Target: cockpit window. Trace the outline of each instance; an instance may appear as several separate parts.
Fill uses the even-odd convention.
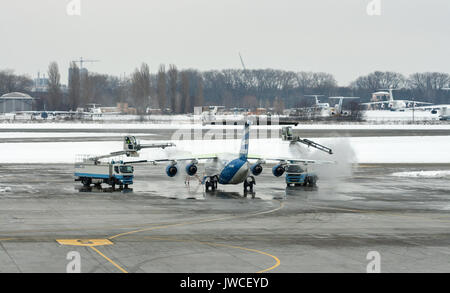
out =
[[[120,172],[123,173],[133,173],[134,169],[133,166],[120,166]]]

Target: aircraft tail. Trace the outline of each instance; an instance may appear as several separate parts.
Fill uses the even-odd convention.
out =
[[[239,154],[239,158],[247,161],[249,144],[250,128],[250,123],[251,122],[247,121],[244,126],[244,131],[242,140],[241,144],[241,148]]]

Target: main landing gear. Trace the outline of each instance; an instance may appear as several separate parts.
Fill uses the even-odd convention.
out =
[[[253,193],[254,192],[253,187],[256,183],[255,178],[253,176],[249,176],[244,182],[244,194],[251,193]]]
[[[216,176],[209,176],[205,178],[205,190],[206,192],[213,191],[217,190],[218,182],[218,177]]]

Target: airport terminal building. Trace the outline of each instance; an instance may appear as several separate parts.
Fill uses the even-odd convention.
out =
[[[32,111],[34,98],[27,94],[18,92],[13,92],[5,94],[0,97],[0,113],[13,113],[21,111]]]

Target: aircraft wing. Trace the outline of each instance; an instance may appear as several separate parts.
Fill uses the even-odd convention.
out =
[[[395,101],[399,101],[407,103],[421,104],[424,105],[432,105],[432,103],[426,102],[415,101],[407,100],[397,100]]]
[[[292,164],[296,163],[311,164],[332,164],[337,163],[333,161],[313,160],[307,159],[293,158],[289,158],[281,157],[275,158],[255,156],[251,155],[253,156],[248,156],[249,161],[250,160],[257,160],[264,163],[267,163],[267,161],[282,162],[290,163]]]
[[[160,159],[152,160],[149,162],[159,163],[164,162],[168,162],[187,161],[197,161],[218,159],[219,157],[216,155],[200,155],[202,156],[184,157],[174,158]]]
[[[126,164],[130,164],[147,163],[156,165],[156,164],[160,163],[169,162],[173,164],[177,162],[194,162],[195,164],[199,163],[204,160],[211,160],[218,159],[218,156],[207,156],[207,157],[200,156],[198,157],[190,157],[170,158],[165,159],[147,160],[142,160],[128,161],[123,163]]]
[[[430,106],[426,106],[414,107],[414,109],[419,110],[442,110],[446,108],[450,108],[450,105],[428,105]]]
[[[370,105],[385,104],[390,102],[388,101],[381,101],[379,102],[374,102],[362,103],[359,104],[363,105]]]

